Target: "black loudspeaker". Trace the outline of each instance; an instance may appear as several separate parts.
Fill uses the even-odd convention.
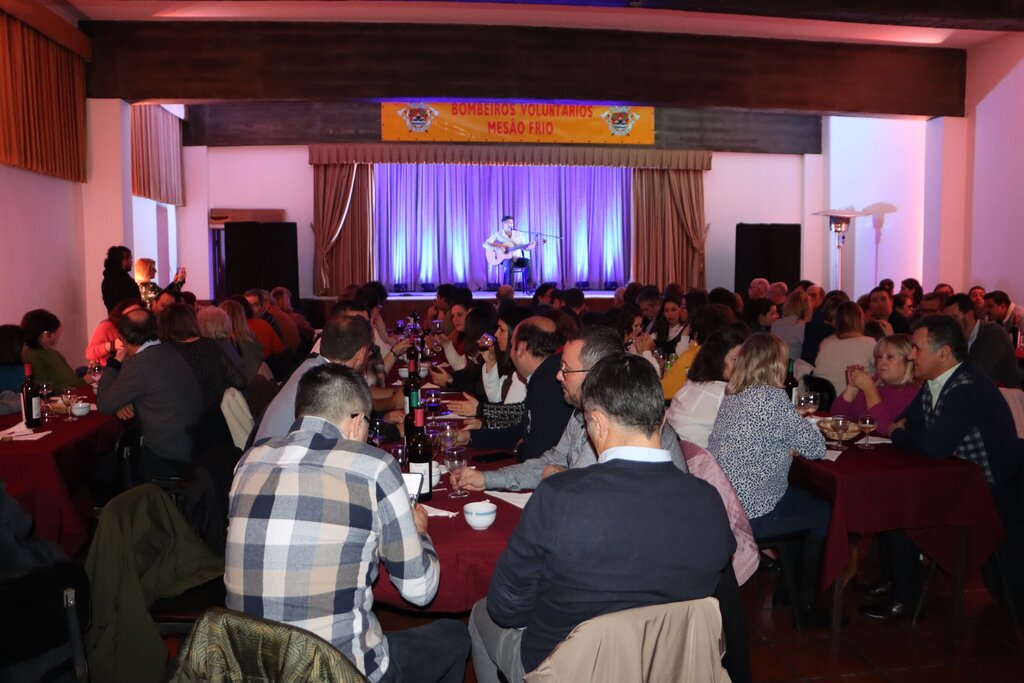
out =
[[[769,282],[782,281],[792,286],[801,279],[800,267],[801,249],[801,224],[751,224],[739,223],[736,227],[735,266],[734,290],[746,296],[750,281],[758,277],[765,277]]]
[[[299,301],[299,288],[296,223],[227,222],[225,226],[225,274],[227,294],[240,294],[249,289],[258,288],[270,290],[277,286],[287,287],[291,292],[293,301]]]

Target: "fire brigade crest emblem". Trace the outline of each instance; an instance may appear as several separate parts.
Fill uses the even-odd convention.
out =
[[[412,103],[403,107],[397,112],[398,116],[402,118],[410,132],[415,133],[424,133],[428,131],[434,119],[440,112],[426,103]]]
[[[640,119],[640,115],[632,111],[630,107],[617,106],[613,107],[601,114],[601,118],[605,120],[610,132],[614,135],[619,136],[624,136],[629,135],[632,130],[635,123]]]

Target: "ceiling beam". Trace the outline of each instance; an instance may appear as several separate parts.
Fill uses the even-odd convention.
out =
[[[93,41],[94,58],[87,71],[89,97],[171,102],[281,100],[495,99],[618,102],[687,108],[722,107],[796,112],[963,116],[967,54],[961,50],[616,31],[498,26],[225,22],[85,22],[81,26]]]

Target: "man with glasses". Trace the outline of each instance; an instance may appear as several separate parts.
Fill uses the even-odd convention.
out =
[[[736,546],[721,498],[711,485],[675,468],[668,452],[661,448],[664,406],[658,374],[645,359],[620,352],[605,358],[585,372],[580,401],[588,434],[601,458],[594,466],[569,471],[543,481],[535,491],[494,570],[487,597],[474,606],[470,620],[475,676],[482,683],[497,683],[500,672],[509,683],[521,681],[525,672],[532,671],[578,624],[595,617],[632,608],[702,598],[713,594]]]
[[[597,463],[597,456],[587,436],[581,405],[581,388],[591,368],[602,359],[625,351],[622,339],[615,330],[605,327],[589,327],[582,330],[578,337],[566,343],[558,372],[556,376],[561,385],[564,399],[574,410],[559,441],[540,457],[493,471],[484,472],[467,468],[463,470],[459,480],[460,487],[473,491],[488,489],[502,489],[515,490],[536,488],[542,480],[552,474],[570,469],[586,467]],[[675,431],[666,422],[661,431],[661,443],[679,469],[688,471]]]
[[[324,638],[345,655],[370,681],[462,681],[469,648],[467,628],[459,621],[445,619],[408,630],[384,634],[373,612],[372,582],[383,560],[399,593],[412,604],[424,606],[434,598],[439,584],[440,565],[427,530],[427,513],[421,506],[411,507],[398,463],[387,453],[366,444],[371,397],[364,379],[348,366],[330,363],[310,369],[299,379],[295,403],[296,419],[288,433],[250,449],[237,464],[229,501],[229,525],[225,563],[226,606],[234,610],[299,627]]]

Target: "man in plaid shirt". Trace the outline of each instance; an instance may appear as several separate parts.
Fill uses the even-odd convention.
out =
[[[923,382],[920,392],[890,429],[893,445],[936,458],[953,456],[976,463],[984,472],[1006,532],[1006,540],[997,551],[1012,597],[1024,606],[1024,563],[1020,557],[1024,542],[1019,495],[1024,455],[1007,402],[989,377],[968,360],[968,345],[962,326],[947,315],[925,317],[916,324],[912,339],[913,346],[909,359],[913,362],[915,378]],[[895,619],[908,614],[920,591],[918,549],[904,532],[894,531],[879,535],[886,573],[892,580],[891,599],[883,604],[862,610],[865,615],[877,619]]]
[[[427,514],[421,507],[411,508],[398,465],[389,454],[365,444],[372,401],[366,382],[352,370],[336,363],[310,369],[299,382],[296,400],[296,421],[287,435],[269,440],[248,451],[237,464],[230,497],[225,576],[228,608],[303,628],[331,642],[371,681],[462,681],[470,644],[465,624],[446,619],[413,629],[384,635],[372,611],[372,584],[378,575],[378,562],[383,559],[400,594],[415,605],[427,605],[435,596],[439,579],[439,563],[427,530]]]

